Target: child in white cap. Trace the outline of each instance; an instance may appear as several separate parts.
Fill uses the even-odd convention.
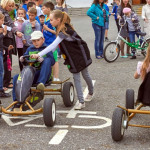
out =
[[[33,84],[37,84],[37,89],[38,89],[42,91],[44,90],[45,86],[44,86],[47,81],[48,81],[51,75],[51,68],[55,63],[54,57],[52,52],[50,52],[45,55],[44,55],[43,59],[39,59],[38,61],[39,61],[36,65],[36,67],[40,66],[40,63],[42,63],[41,66],[36,71],[34,79]],[[41,31],[35,31],[31,34],[31,38],[33,45],[30,46],[24,54],[24,56],[27,55],[37,54],[47,47],[48,46],[44,43],[45,41],[45,40]],[[12,93],[13,97],[13,101],[17,101],[15,91],[15,85],[17,81],[19,74],[18,74],[13,77],[13,91]],[[21,62],[23,62],[25,57],[21,56],[20,59]]]
[[[137,14],[136,15],[133,11],[132,12],[130,8],[126,7],[123,9],[123,11],[124,15],[122,19],[121,18],[121,22],[125,22],[125,19],[128,27],[129,36],[130,40],[131,43],[135,43],[135,34],[138,38],[139,36],[138,32],[141,32],[141,27],[139,23],[139,20]],[[136,49],[132,48],[131,51],[132,49],[132,58],[130,59],[136,59],[135,53]]]

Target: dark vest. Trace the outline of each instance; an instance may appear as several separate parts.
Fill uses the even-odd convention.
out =
[[[62,54],[65,55],[65,60],[64,64],[70,66],[68,67],[71,73],[77,73],[81,71],[91,64],[92,62],[92,60],[90,56],[90,52],[88,47],[85,41],[83,41],[79,35],[67,24],[65,25],[67,29],[66,31],[67,35],[61,32],[59,34],[60,38],[61,37],[65,39],[60,43],[60,49]]]
[[[139,89],[138,93],[138,97],[137,100],[145,105],[146,105],[150,106],[150,72],[148,73],[146,74],[148,75],[146,75],[144,80],[140,86]]]

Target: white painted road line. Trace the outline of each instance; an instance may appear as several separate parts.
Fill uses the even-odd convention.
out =
[[[55,135],[50,141],[49,144],[56,145],[60,144],[61,142],[64,138],[68,132],[68,130],[59,130]]]
[[[26,124],[25,127],[32,127],[43,128],[47,127],[45,125],[41,125],[33,124]],[[57,125],[53,126],[53,128],[68,128],[70,126],[66,125]]]
[[[10,118],[8,117],[10,116],[2,115],[3,120],[10,126],[15,126],[27,123],[28,122],[32,121],[36,119],[41,118],[41,116],[40,115],[36,117],[25,117],[23,118],[22,116],[23,121],[15,122],[17,123],[12,122]]]
[[[77,117],[81,118],[85,118],[96,119],[104,120],[107,122],[105,123],[100,125],[94,126],[78,126],[74,125],[70,126],[73,128],[82,129],[101,129],[106,127],[111,126],[111,119],[104,117],[100,116],[86,115],[80,115]]]
[[[68,118],[75,118],[78,112],[79,111],[75,110],[74,109],[75,106],[69,111],[69,112],[67,116],[65,117]],[[85,98],[88,93],[88,87],[86,87],[83,93],[83,97]],[[97,80],[92,80],[93,85],[94,87],[94,85],[96,81]],[[77,103],[75,105],[78,103],[78,100]]]

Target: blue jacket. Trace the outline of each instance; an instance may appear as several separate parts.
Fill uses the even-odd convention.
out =
[[[27,5],[28,4],[24,4],[23,3],[22,8],[24,8],[26,12],[28,12]]]
[[[105,7],[107,12],[108,12],[110,17],[111,13],[109,13],[109,8],[107,4],[104,4]]]
[[[56,39],[56,35],[46,30],[43,30],[43,34],[45,39],[45,43],[48,45],[49,45]],[[53,30],[54,30],[54,29],[50,23],[49,19],[46,23],[45,21],[45,25],[49,26],[47,27],[49,28]]]
[[[48,46],[44,43],[40,48],[37,48],[33,45],[32,45],[29,47],[28,48],[24,54],[25,55],[37,54],[41,51],[47,47]],[[54,53],[50,52],[48,53],[44,56],[43,57],[43,58],[47,58],[47,57],[51,59],[52,62],[56,62],[54,60],[53,54]],[[54,65],[53,63],[52,65]]]
[[[116,4],[113,8],[112,13],[115,13],[114,17],[116,21],[117,19],[117,10],[118,6]]]
[[[96,4],[92,4],[92,5],[87,12],[87,15],[91,17],[92,18],[92,22],[100,26],[104,26],[104,22],[103,11],[99,4],[95,5]],[[106,13],[106,21],[108,21],[109,12],[107,11],[105,5],[103,5],[103,9],[105,9]],[[99,17],[98,21],[97,18],[97,17]]]

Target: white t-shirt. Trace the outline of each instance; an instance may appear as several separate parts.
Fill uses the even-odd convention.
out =
[[[140,60],[137,65],[137,74],[140,75],[141,75],[141,71],[143,63],[144,62],[140,62]],[[147,69],[147,73],[150,72],[150,63],[149,66]]]

